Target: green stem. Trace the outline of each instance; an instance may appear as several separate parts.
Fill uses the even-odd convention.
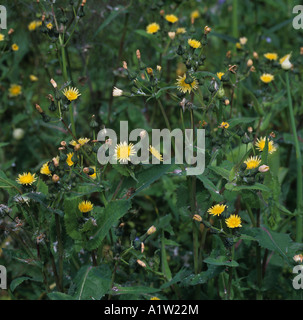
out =
[[[58,244],[59,263],[59,269],[58,273],[59,281],[59,287],[63,289],[63,246],[61,232],[60,218],[56,213],[55,215],[55,219],[56,229]]]
[[[288,104],[290,116],[291,125],[295,144],[296,157],[297,165],[297,210],[296,233],[296,241],[300,243],[302,242],[303,222],[302,204],[303,194],[303,190],[302,181],[303,183],[302,174],[302,157],[296,128],[294,111],[293,108],[290,88],[289,73],[288,71],[285,72],[286,78],[287,91],[288,99]]]
[[[168,119],[163,106],[160,100],[158,98],[157,101],[159,105],[163,116],[167,127],[171,132],[171,127]]]
[[[238,39],[239,35],[238,30],[238,0],[233,0],[232,7],[232,33],[234,38]],[[235,46],[234,49],[235,51]]]
[[[233,267],[230,267],[229,270],[229,275],[227,291],[227,299],[230,300],[231,292],[232,283],[233,271]],[[231,258],[233,262],[234,259],[235,247],[233,244],[231,251]]]

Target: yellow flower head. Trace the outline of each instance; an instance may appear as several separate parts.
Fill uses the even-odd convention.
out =
[[[38,179],[35,176],[35,174],[32,174],[28,172],[28,173],[19,174],[17,179],[16,180],[19,184],[26,185],[31,185]]]
[[[130,161],[130,156],[134,155],[136,153],[134,147],[132,143],[128,144],[125,142],[121,143],[116,145],[115,150],[115,158],[121,163],[127,163],[127,161]]]
[[[97,175],[96,174],[96,167],[94,166],[89,167],[93,169],[94,169],[94,173],[91,175],[89,176],[93,179],[96,179]]]
[[[168,22],[172,23],[176,23],[178,20],[178,19],[175,15],[171,14],[167,15],[166,14],[165,18]]]
[[[186,29],[183,27],[178,28],[176,30],[176,34],[179,35],[177,34],[182,34],[186,33]]]
[[[192,48],[196,49],[201,47],[201,42],[197,40],[194,39],[190,39],[189,38],[188,43]]]
[[[221,215],[224,210],[225,210],[226,206],[227,205],[223,205],[217,204],[215,205],[210,208],[209,208],[207,212],[212,215],[217,216]]]
[[[217,72],[217,74],[216,74],[219,79],[221,80],[222,76],[226,73],[222,72]]]
[[[269,83],[274,80],[274,76],[272,74],[264,73],[260,78],[261,81],[265,83]]]
[[[46,163],[44,163],[41,168],[40,171],[40,173],[46,175],[50,176],[51,174],[51,172],[49,168],[48,162]]]
[[[70,101],[76,100],[81,94],[80,94],[78,89],[76,88],[69,87],[68,89],[66,88],[64,89],[62,93],[64,94],[66,98]]]
[[[180,76],[178,77],[177,82],[177,89],[183,93],[185,94],[186,92],[190,93],[192,90],[196,90],[198,87],[198,82],[195,77],[192,77],[193,81],[190,83],[186,83],[186,74],[182,76]]]
[[[75,153],[69,153],[68,152],[66,161],[68,165],[69,166],[73,166],[74,164],[75,163],[71,160],[74,154]]]
[[[29,22],[28,29],[30,31],[34,31],[34,30],[42,25],[42,21],[36,20],[34,22],[33,20],[30,24]]]
[[[9,94],[12,98],[13,97],[20,95],[22,92],[22,88],[21,86],[16,84],[12,84],[9,89]]]
[[[36,77],[36,76],[31,74],[29,77],[32,82],[34,82],[38,81],[38,77]]]
[[[229,125],[230,124],[226,122],[222,122],[219,127],[223,129],[228,129]]]
[[[276,53],[265,53],[264,56],[266,59],[271,60],[277,60],[278,56]]]
[[[163,157],[157,149],[152,146],[150,146],[149,149],[150,153],[156,158],[160,161],[163,161]]]
[[[159,24],[155,23],[153,23],[149,24],[146,28],[146,32],[150,34],[153,34],[159,31],[160,27]]]
[[[246,170],[247,169],[253,169],[257,168],[260,164],[261,162],[261,158],[257,156],[252,156],[245,161],[244,162],[247,166]]]
[[[242,49],[242,46],[240,42],[237,42],[236,45],[235,45],[237,49]]]
[[[70,145],[75,146],[78,144],[80,144],[82,146],[86,144],[91,140],[87,138],[79,138],[78,141],[72,140],[71,142],[70,140]]]
[[[19,47],[15,42],[11,47],[13,51],[18,51],[19,49]]]
[[[241,223],[241,219],[240,216],[236,215],[232,215],[224,221],[226,222],[226,223],[229,228],[235,228],[242,227]]]
[[[50,30],[53,28],[53,24],[50,22],[45,26]]]
[[[266,137],[262,137],[259,139],[257,139],[256,144],[255,142],[256,147],[259,151],[263,151],[265,147],[266,141]],[[271,154],[277,150],[272,140],[268,140],[268,153]]]
[[[150,300],[161,300],[161,299],[155,296],[153,297],[151,297]]]
[[[89,201],[81,201],[83,202],[79,203],[78,208],[82,213],[86,213],[91,211],[92,209],[93,211],[93,204]]]
[[[4,41],[5,37],[6,36],[0,33],[0,41]]]
[[[200,14],[198,10],[193,10],[195,11],[191,12],[191,19],[196,19],[200,17]]]

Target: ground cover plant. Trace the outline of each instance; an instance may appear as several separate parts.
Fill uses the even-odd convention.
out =
[[[0,29],[0,120],[0,264],[7,270],[7,288],[0,291],[0,299],[57,300],[65,299],[90,300],[195,300],[302,299],[302,288],[295,286],[293,268],[303,263],[303,211],[302,164],[303,134],[302,81],[303,59],[302,31],[293,27],[295,1],[253,1],[243,0],[193,1],[159,1],[11,0],[3,3],[7,11],[7,28]],[[204,172],[196,175],[186,174],[196,165],[176,162],[177,152],[172,138],[171,164],[166,157],[167,144],[153,144],[152,129],[180,129],[185,138],[185,130],[192,129],[190,144],[194,156],[205,161]],[[137,141],[119,140],[120,124],[127,120],[129,131],[140,128]],[[132,163],[132,159],[146,138],[149,162]],[[113,148],[116,163],[100,163],[101,148]],[[205,148],[200,149],[198,134],[202,128],[205,135]],[[117,131],[118,141],[113,140],[106,130]],[[99,138],[103,129],[104,139]]]

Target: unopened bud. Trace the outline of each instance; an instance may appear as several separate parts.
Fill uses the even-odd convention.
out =
[[[230,104],[230,101],[227,99],[225,99],[224,103],[226,106]]]
[[[37,104],[36,105],[36,109],[40,114],[44,112],[43,111],[41,107]]]
[[[74,151],[78,151],[81,147],[81,144],[76,144],[74,147]]]
[[[253,64],[253,60],[251,59],[250,58],[247,62],[247,67],[251,67]]]
[[[61,141],[61,143],[60,143],[62,147],[66,147],[67,144],[66,141]]]
[[[146,69],[148,74],[151,75],[153,75],[153,69],[152,68],[148,68]]]
[[[10,34],[14,33],[14,29],[10,28],[8,32],[8,35],[12,35]]]
[[[256,72],[256,70],[254,66],[251,66],[250,71],[252,72]]]
[[[303,47],[300,47],[300,55],[303,55]]]
[[[253,52],[253,56],[256,60],[257,58],[258,60],[259,56],[257,52]]]
[[[254,132],[253,131],[253,128],[252,127],[248,127],[247,131],[250,133]]]
[[[241,45],[245,45],[247,42],[247,38],[245,37],[241,37],[239,40],[239,41]]]
[[[136,50],[136,55],[138,60],[141,60],[141,54],[139,49]]]
[[[159,65],[157,65],[157,71],[160,72],[161,72],[162,67]]]
[[[84,169],[83,167],[83,172],[87,174],[89,173],[89,169],[90,168],[86,167]]]
[[[270,167],[269,169],[269,166],[265,165],[261,165],[258,170],[259,170],[259,172],[263,173],[269,171]]]
[[[207,34],[211,32],[211,28],[209,26],[205,26],[204,30],[204,34]]]
[[[141,242],[141,253],[145,252],[144,251],[144,249],[145,247],[143,242]]]
[[[146,264],[142,261],[138,259],[137,262],[141,267],[145,268],[146,266]]]
[[[52,177],[52,181],[55,183],[57,183],[60,179],[61,178],[57,175],[55,173]]]
[[[199,222],[202,222],[202,217],[200,215],[196,214],[193,216],[193,219]]]
[[[126,61],[123,61],[123,68],[127,70],[128,69]]]
[[[55,167],[58,167],[59,165],[59,161],[57,157],[54,157],[52,160]]]
[[[57,88],[57,84],[52,78],[50,81],[52,85],[55,89]]]
[[[156,227],[152,226],[148,229],[147,234],[150,235],[156,232]]]
[[[174,32],[168,32],[168,35],[171,40],[173,40],[175,37],[176,33]]]

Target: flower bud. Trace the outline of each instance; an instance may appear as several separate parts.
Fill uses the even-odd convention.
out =
[[[239,40],[239,41],[241,45],[245,45],[247,42],[247,38],[245,37],[241,37]]]
[[[37,111],[41,114],[43,113],[43,111],[41,107],[37,104],[36,103],[36,107],[35,105]]]
[[[250,58],[247,62],[247,67],[251,67],[253,64],[253,60],[251,59]]]
[[[196,214],[193,216],[193,219],[199,222],[202,222],[202,217],[200,215]]]
[[[57,175],[55,173],[52,177],[52,181],[55,183],[57,183],[60,179],[61,178]]]
[[[152,226],[148,229],[147,234],[150,235],[156,232],[156,227]]]
[[[176,33],[174,32],[168,32],[168,35],[171,40],[174,40]]]
[[[141,267],[145,268],[146,266],[146,264],[142,261],[138,259],[137,262]]]
[[[265,165],[262,165],[258,168],[259,172],[263,173],[269,171],[270,167],[269,169],[269,166]]]
[[[259,59],[259,56],[257,52],[253,52],[253,56],[255,59]]]
[[[74,151],[78,151],[81,147],[81,144],[76,144],[74,147]]]
[[[59,165],[59,161],[58,157],[54,157],[52,160],[53,163],[55,167],[58,167]]]
[[[13,138],[17,140],[19,140],[23,139],[24,135],[25,135],[25,131],[21,128],[17,128],[13,130]]]
[[[52,85],[55,89],[57,88],[57,84],[52,78],[50,81]]]
[[[122,96],[123,94],[123,90],[119,89],[116,87],[114,87],[113,91],[112,95],[113,93],[113,96],[117,97],[118,96]]]

